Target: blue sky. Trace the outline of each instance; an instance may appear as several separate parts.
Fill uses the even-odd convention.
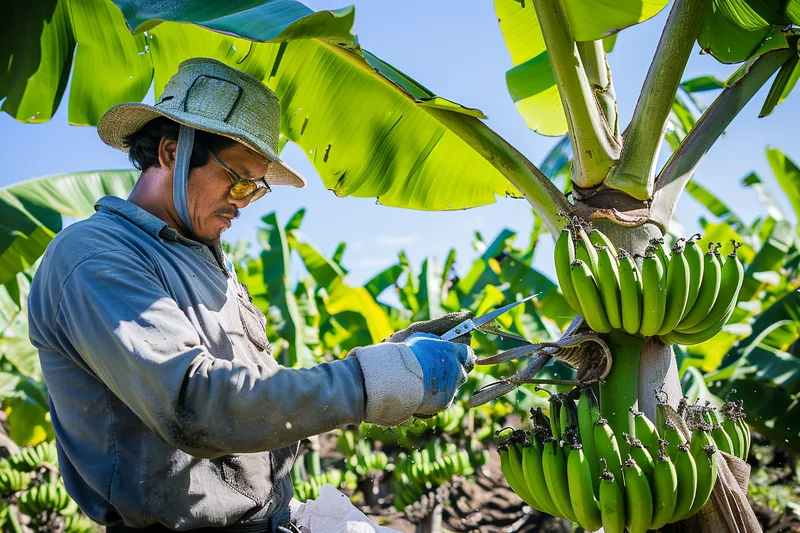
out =
[[[356,2],[356,29],[361,45],[444,97],[481,110],[489,117],[487,123],[537,165],[557,139],[540,136],[528,130],[509,97],[503,76],[511,64],[490,2],[441,2],[366,0]],[[426,255],[444,259],[449,248],[457,248],[457,269],[462,273],[477,255],[471,244],[476,230],[489,240],[505,227],[518,231],[518,243],[525,246],[533,220],[529,205],[523,200],[499,199],[497,204],[458,212],[428,212],[382,207],[370,199],[338,198],[326,190],[302,150],[290,144],[283,152],[284,159],[308,178],[309,186],[302,190],[283,188],[245,210],[224,238],[253,240],[261,217],[274,209],[283,221],[303,206],[308,210],[301,230],[327,254],[331,254],[340,240],[349,243],[344,258],[351,284],[360,284],[396,260],[398,251],[405,250],[417,268]],[[755,196],[738,187],[739,180],[753,169],[761,175],[775,195],[781,195],[769,169],[764,150],[768,145],[782,150],[800,163],[800,146],[797,141],[796,121],[800,114],[800,95],[794,93],[771,117],[756,119],[768,88],[764,88],[748,105],[698,168],[695,179],[721,196],[746,221],[760,214]],[[21,125],[5,114],[0,114],[0,159],[4,164],[0,176],[0,186],[35,177],[71,171],[130,168],[125,155],[99,142],[94,128],[67,126],[66,95],[54,120],[42,125]],[[666,10],[653,20],[622,32],[610,60],[622,124],[628,123],[666,16]],[[736,67],[721,65],[695,47],[685,77],[709,74],[726,79]],[[689,231],[697,228],[696,219],[701,210],[687,197],[679,204],[677,216]],[[552,275],[553,269],[549,242],[544,243],[535,265]],[[305,1],[315,10],[343,7],[326,0]],[[792,213],[788,203],[783,201],[786,213]]]

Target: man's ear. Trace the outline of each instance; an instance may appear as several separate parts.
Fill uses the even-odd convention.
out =
[[[165,170],[173,170],[175,164],[177,145],[177,141],[166,137],[162,137],[159,143],[158,150],[158,158],[160,167]]]

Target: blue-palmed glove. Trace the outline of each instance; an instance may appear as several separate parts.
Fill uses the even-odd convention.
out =
[[[442,340],[439,336],[473,315],[468,311],[449,314],[432,320],[412,324],[407,328],[394,334],[381,343],[375,345],[356,348],[347,356],[357,358],[360,364],[364,386],[364,421],[385,426],[401,425],[413,415],[426,417],[445,409],[452,403],[456,391],[466,380],[466,374],[474,367],[475,357],[469,346],[470,334],[465,335],[450,342]]]
[[[458,388],[466,382],[468,374],[474,366],[476,358],[473,352],[467,345],[445,341],[436,335],[425,333],[415,333],[403,342],[410,348],[420,365],[423,375],[424,396],[420,405],[414,413],[418,416],[431,416],[450,407]]]

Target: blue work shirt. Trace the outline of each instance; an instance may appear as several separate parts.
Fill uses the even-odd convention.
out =
[[[96,214],[61,231],[49,246],[33,281],[29,298],[30,337],[39,354],[49,392],[60,465],[67,490],[87,515],[101,524],[143,527],[160,523],[177,531],[263,519],[286,508],[293,493],[289,473],[299,439],[366,419],[363,373],[357,356],[305,369],[284,369],[271,356],[265,333],[265,319],[228,271],[221,249],[183,238],[160,219],[122,198],[106,197],[96,203]],[[375,392],[376,413],[398,403]],[[418,402],[403,409],[407,417]]]

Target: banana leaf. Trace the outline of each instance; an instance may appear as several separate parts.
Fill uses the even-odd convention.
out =
[[[139,173],[132,170],[67,173],[20,182],[0,189],[0,285],[15,279],[16,274],[30,267],[41,256],[52,239],[63,227],[62,217],[85,218],[94,213],[94,202],[106,194],[127,197]]]
[[[443,286],[443,269],[441,264],[437,261],[435,257],[429,257],[423,261],[419,279],[419,284],[418,301],[421,302],[421,306],[414,315],[412,321],[418,321],[438,318],[444,315],[445,311],[442,306]]]
[[[759,291],[768,283],[778,285],[782,279],[778,273],[794,241],[794,229],[788,221],[784,220],[775,221],[769,217],[765,222],[771,229],[763,244],[750,262],[746,265],[744,281],[740,292],[739,301],[746,301],[758,296]]]
[[[780,206],[760,178],[755,172],[752,172],[744,177],[741,182],[742,186],[753,190],[762,205],[765,209],[768,216],[776,220],[781,220],[786,218]]]
[[[283,344],[272,338],[274,354],[285,367],[310,366],[316,363],[306,343],[312,340],[305,337],[306,325],[290,282],[291,274],[291,256],[285,229],[279,222],[275,213],[270,213],[261,219],[265,226],[258,230],[258,239],[263,247],[258,260],[244,276],[240,276],[240,281],[247,286],[255,304],[268,316],[276,332],[288,345],[285,350]]]
[[[780,150],[773,148],[767,148],[767,159],[779,185],[784,192],[795,211],[796,215],[800,216],[800,168]]]
[[[732,21],[729,12],[738,10],[734,4],[735,0],[715,0],[709,4],[706,16],[698,37],[698,42],[705,53],[711,54],[714,58],[723,63],[739,63],[759,56],[771,50],[785,48],[789,46],[785,37],[778,27],[769,25],[756,27],[752,26],[743,27],[739,23]],[[746,6],[746,2],[735,2],[741,6]]]
[[[0,56],[14,57],[9,70],[23,74],[4,77],[5,110],[20,120],[48,120],[56,108],[70,74],[76,91],[70,111],[75,123],[94,124],[105,109],[120,101],[139,101],[152,78],[156,99],[182,59],[199,56],[213,57],[262,79],[281,98],[283,137],[300,145],[310,158],[327,187],[340,196],[375,197],[384,205],[436,210],[460,209],[493,203],[498,196],[522,197],[505,176],[534,181],[533,188],[550,187],[512,148],[479,120],[483,113],[445,100],[362,48],[349,33],[353,19],[352,8],[315,13],[298,2],[286,0],[236,1],[210,7],[198,2],[163,4],[120,0],[119,5],[136,34],[124,36],[125,21],[117,8],[105,0],[94,0],[79,9],[72,5],[75,0],[60,0],[13,32]],[[14,46],[18,33],[41,38],[36,49],[47,53],[23,55]],[[113,76],[99,80],[93,65],[106,65]],[[18,18],[27,20],[27,4],[18,4]],[[557,191],[530,195],[534,203]],[[70,71],[72,51],[77,41],[76,63]],[[104,31],[89,32],[80,30],[101,25]],[[25,105],[14,105],[16,94]],[[53,19],[53,9],[61,14]]]
[[[403,273],[403,267],[399,264],[394,264],[371,278],[364,286],[375,299],[389,287],[397,284],[398,280]]]
[[[344,272],[338,264],[324,256],[314,245],[309,242],[305,235],[297,229],[293,229],[287,232],[287,237],[290,248],[298,253],[302,260],[305,267],[316,283],[319,287],[327,289],[336,281],[341,280],[344,276]]]

